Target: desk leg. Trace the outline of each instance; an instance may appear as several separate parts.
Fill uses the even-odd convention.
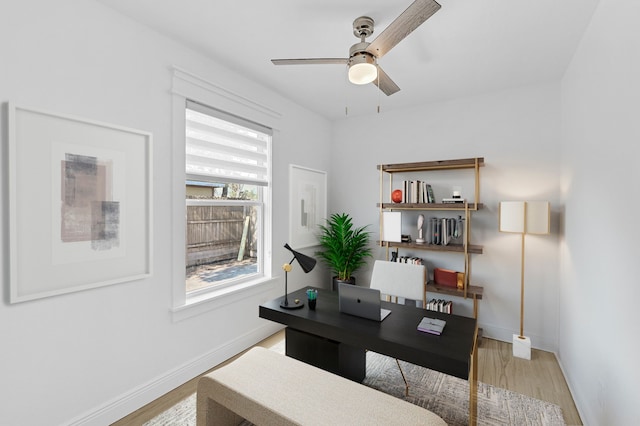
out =
[[[469,426],[476,426],[477,422],[477,389],[478,385],[477,381],[478,377],[478,330],[477,326],[474,335],[472,354],[471,353],[470,360],[469,385],[470,389],[469,400]]]

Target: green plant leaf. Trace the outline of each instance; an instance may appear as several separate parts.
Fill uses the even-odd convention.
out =
[[[339,279],[344,280],[349,279],[356,270],[366,264],[366,258],[372,256],[369,244],[370,234],[367,230],[368,225],[360,227],[354,228],[352,218],[346,213],[333,214],[326,221],[326,225],[319,225],[321,232],[319,236],[319,242],[323,250],[315,254],[326,264]]]

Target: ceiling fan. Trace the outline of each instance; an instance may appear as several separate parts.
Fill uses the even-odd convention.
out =
[[[271,59],[274,65],[339,64],[347,64],[349,80],[355,84],[361,84],[374,83],[384,93],[389,96],[400,90],[396,83],[387,75],[376,62],[419,26],[440,9],[441,5],[433,0],[416,0],[401,14],[371,43],[364,41],[374,32],[374,20],[366,16],[357,17],[353,23],[353,31],[355,36],[360,38],[360,42],[351,46],[348,58],[311,58],[289,59]]]

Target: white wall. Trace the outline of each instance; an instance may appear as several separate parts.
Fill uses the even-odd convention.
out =
[[[365,117],[350,117],[333,125],[227,69],[89,0],[25,0],[3,7],[0,16],[0,100],[150,131],[154,134],[154,277],[146,280],[13,305],[8,304],[7,226],[6,111],[2,110],[2,207],[1,214],[3,299],[0,309],[0,424],[107,424],[191,377],[202,365],[214,363],[270,333],[273,327],[256,318],[257,303],[281,293],[281,278],[265,288],[265,292],[175,323],[169,309],[172,305],[171,175],[164,170],[171,170],[171,65],[177,65],[232,91],[283,113],[279,138],[274,143],[274,273],[288,257],[281,248],[288,231],[287,164],[291,163],[330,171],[330,211],[353,213],[357,224],[370,224],[377,235],[378,163],[484,156],[486,165],[481,171],[481,197],[487,208],[474,215],[472,242],[484,245],[484,255],[472,255],[473,281],[485,287],[485,299],[480,302],[480,323],[487,335],[509,341],[519,322],[519,237],[497,233],[497,204],[506,199],[546,199],[552,202],[552,236],[527,238],[527,298],[525,332],[537,347],[558,351],[576,402],[587,424],[632,424],[639,414],[634,391],[640,378],[634,355],[636,331],[634,313],[640,290],[634,279],[635,244],[640,230],[632,215],[639,209],[633,186],[639,180],[634,161],[638,155],[639,47],[638,33],[631,30],[640,7],[636,2],[603,0],[561,85],[551,83]],[[432,265],[460,268],[456,255],[424,254]],[[325,285],[325,273],[319,268],[305,277],[305,284]],[[459,313],[470,313],[469,302],[456,305]],[[407,219],[406,232],[415,232],[413,217]],[[370,271],[364,270],[357,278],[367,281]],[[294,270],[291,282],[296,282],[301,272]]]
[[[486,208],[473,215],[471,242],[484,245],[484,254],[472,256],[472,283],[484,286],[484,298],[479,305],[479,322],[487,336],[510,341],[513,333],[519,333],[520,281],[520,240],[518,235],[498,233],[498,201],[514,199],[549,200],[552,204],[552,236],[527,236],[525,332],[535,347],[553,350],[557,349],[558,287],[558,239],[560,131],[560,97],[558,84],[547,84],[424,106],[402,111],[383,113],[376,116],[348,118],[336,123],[332,149],[331,202],[334,212],[344,211],[352,213],[358,225],[371,224],[374,238],[378,239],[378,224],[379,175],[376,164],[477,157],[485,157],[485,166],[481,170],[481,199]],[[462,255],[412,251],[414,255],[427,259],[430,271],[434,266],[463,270]],[[435,187],[436,198],[448,196],[457,176],[468,172],[445,172]],[[415,215],[403,213],[403,232],[417,236]],[[470,302],[454,297],[454,312],[470,316],[472,312]],[[463,196],[472,197],[472,184],[463,181]],[[423,178],[435,184],[433,174],[424,174]],[[362,281],[367,281],[370,271],[361,271]],[[384,258],[384,250],[376,249],[376,258]]]
[[[154,140],[154,271],[153,278],[13,305],[8,304],[8,209],[6,147],[6,106],[2,111],[2,208],[1,212],[3,301],[0,305],[0,425],[108,424],[273,332],[278,326],[257,318],[257,304],[282,293],[281,264],[289,260],[283,247],[288,235],[288,163],[293,163],[327,171],[329,162],[330,123],[237,74],[95,2],[83,0],[26,0],[0,6],[0,103],[11,101],[23,106],[77,116],[152,132]],[[171,213],[172,121],[171,68],[174,64],[232,92],[282,113],[274,145],[273,272],[279,276],[261,292],[177,323],[172,316],[172,218]],[[305,276],[305,284],[324,284],[321,269]],[[299,282],[299,271],[293,271],[291,283]]]
[[[640,36],[637,30],[637,18],[640,14],[640,3],[631,1],[601,0],[562,83],[563,150],[562,193],[567,202],[563,220],[565,232],[561,241],[562,265],[559,357],[585,424],[600,425],[622,425],[637,424],[640,411],[637,388],[640,378],[637,352],[638,320],[636,316],[640,292],[635,268],[638,261],[637,242],[640,238],[640,227],[636,218],[640,203],[636,186],[640,180],[637,161],[640,154],[640,127],[639,123],[640,85],[637,80],[640,75]]]

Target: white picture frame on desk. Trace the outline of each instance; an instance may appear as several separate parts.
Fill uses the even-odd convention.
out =
[[[290,211],[289,230],[289,245],[294,249],[317,246],[318,242],[319,225],[327,218],[327,175],[325,171],[316,170],[296,165],[290,164],[289,171],[289,207]]]
[[[145,278],[152,274],[152,133],[79,118],[51,113],[8,104],[9,144],[10,302],[15,303]]]

